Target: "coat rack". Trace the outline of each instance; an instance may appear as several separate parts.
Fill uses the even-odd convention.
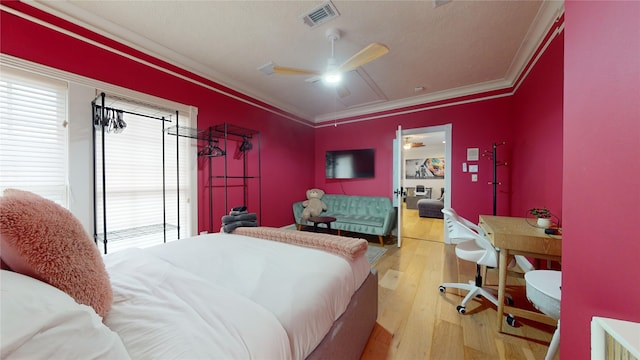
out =
[[[508,162],[502,162],[497,160],[497,147],[506,144],[504,141],[500,143],[492,143],[492,151],[486,150],[483,152],[482,156],[486,156],[492,160],[493,177],[493,181],[488,183],[488,184],[492,185],[493,189],[493,216],[497,215],[497,186],[502,184],[497,180],[497,166],[506,166]]]

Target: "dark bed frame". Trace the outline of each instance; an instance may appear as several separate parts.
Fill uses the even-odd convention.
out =
[[[307,360],[319,360],[323,359],[342,360],[350,360],[359,359],[367,343],[376,322],[378,309],[378,275],[376,270],[372,269],[370,273],[361,286],[354,294],[346,310],[334,323],[327,334],[321,342],[307,358]]]

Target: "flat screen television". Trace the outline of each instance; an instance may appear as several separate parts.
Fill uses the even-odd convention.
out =
[[[346,150],[326,151],[326,179],[342,179],[365,178],[373,178],[375,175],[375,149],[356,149],[352,150]]]

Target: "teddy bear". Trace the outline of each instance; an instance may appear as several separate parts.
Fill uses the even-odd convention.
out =
[[[302,214],[302,218],[307,221],[310,217],[319,216],[322,211],[327,211],[327,206],[325,202],[321,200],[322,196],[324,195],[324,191],[317,189],[309,189],[306,193],[307,199],[302,204],[304,208]]]

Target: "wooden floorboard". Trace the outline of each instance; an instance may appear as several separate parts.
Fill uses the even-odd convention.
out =
[[[443,242],[443,219],[422,218],[418,216],[418,210],[407,209],[403,208],[402,234],[403,238],[406,237],[417,239],[437,241]]]
[[[544,358],[554,328],[526,320],[518,321],[516,327],[504,326],[505,333],[498,333],[495,324],[497,313],[495,305],[481,299],[475,299],[468,304],[466,315],[457,314],[456,307],[464,295],[464,291],[449,290],[444,296],[437,289],[442,282],[467,282],[475,277],[475,265],[458,259],[455,255],[454,246],[443,243],[443,224],[441,219],[411,218],[412,226],[421,226],[427,230],[406,231],[404,226],[402,232],[411,236],[402,237],[402,249],[389,240],[385,247],[387,251],[374,266],[379,276],[379,302],[377,323],[362,355],[361,360],[450,359],[522,359],[531,360]],[[518,305],[530,306],[524,295],[523,279],[509,278],[509,289]],[[488,284],[497,284],[497,271],[489,270],[486,279]],[[411,211],[406,211],[403,218],[412,215]],[[411,223],[405,220],[405,226]]]

